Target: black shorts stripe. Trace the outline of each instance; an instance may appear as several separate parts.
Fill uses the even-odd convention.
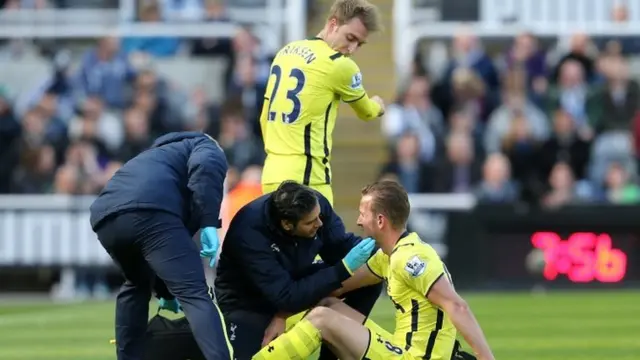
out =
[[[409,350],[412,345],[412,339],[414,332],[418,331],[419,314],[419,310],[420,310],[418,301],[412,298],[411,303],[412,304],[411,311],[411,330],[406,334],[405,343],[406,343],[405,350]]]
[[[325,184],[331,184],[331,180],[329,168],[328,163],[329,152],[327,135],[328,129],[328,124],[331,110],[332,106],[331,102],[327,107],[326,112],[325,110],[324,127],[323,141],[324,149],[324,157],[322,161],[325,168],[324,170],[325,174]]]
[[[303,185],[310,185],[311,176],[312,170],[312,166],[311,143],[311,123],[305,126],[304,133],[304,151],[306,158],[306,162],[303,180]]]
[[[431,359],[439,331],[442,329],[443,325],[444,316],[444,312],[439,309],[437,313],[436,325],[434,329],[431,333],[428,340],[424,358],[423,359],[427,360]]]

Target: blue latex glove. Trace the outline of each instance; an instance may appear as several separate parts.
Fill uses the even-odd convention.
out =
[[[210,258],[209,266],[213,268],[216,262],[216,256],[218,251],[219,245],[217,230],[215,227],[206,227],[201,230],[200,237],[202,248],[200,252],[200,256],[204,258]]]
[[[167,300],[163,298],[158,298],[158,302],[160,309],[168,310],[177,313],[181,311],[182,311],[181,305],[179,303],[177,299],[169,300]]]
[[[371,253],[375,246],[375,241],[371,238],[364,239],[352,248],[342,261],[346,268],[351,274],[361,266],[365,264],[370,257]]]

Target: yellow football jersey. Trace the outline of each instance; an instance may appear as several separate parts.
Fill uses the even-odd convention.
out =
[[[291,42],[280,50],[273,61],[265,95],[265,100],[260,119],[262,134],[267,156],[262,177],[262,184],[278,184],[286,180],[295,180],[306,185],[330,184],[332,175],[330,166],[332,143],[332,134],[335,127],[338,106],[341,101],[349,103],[358,103],[359,117],[371,120],[379,115],[380,106],[368,97],[362,85],[362,76],[358,67],[352,59],[336,52],[323,39],[316,38]]]
[[[366,263],[370,271],[387,282],[387,291],[396,309],[396,325],[392,340],[394,344],[401,346],[414,358],[438,360],[443,359],[450,360],[454,348],[457,331],[447,315],[440,309],[428,301],[427,294],[434,283],[444,275],[451,282],[451,278],[443,262],[431,246],[421,241],[416,233],[412,233],[403,235],[394,248],[392,253],[389,257],[380,250]]]

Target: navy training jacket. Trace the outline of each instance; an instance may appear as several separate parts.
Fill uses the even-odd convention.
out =
[[[322,226],[314,239],[292,237],[284,233],[269,212],[271,194],[264,195],[243,207],[234,217],[225,236],[215,279],[215,291],[217,299],[223,314],[238,310],[258,313],[271,316],[279,312],[297,313],[312,306],[335,290],[341,288],[341,283],[350,276],[341,260],[362,239],[352,233],[346,232],[344,224],[325,197],[317,193],[321,211]],[[322,257],[324,263],[313,263],[317,253]]]
[[[193,235],[200,228],[209,226],[220,227],[220,208],[223,196],[223,186],[228,166],[225,155],[215,140],[202,132],[177,132],[167,134],[157,139],[150,148],[124,164],[109,181],[90,207],[91,215],[90,219],[92,228],[96,230],[105,218],[121,213],[140,209],[164,211],[178,216]]]

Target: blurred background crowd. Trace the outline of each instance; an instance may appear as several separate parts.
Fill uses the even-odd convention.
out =
[[[272,55],[263,51],[257,38],[246,28],[231,39],[221,38],[186,39],[162,37],[128,38],[105,37],[76,51],[64,47],[59,42],[27,43],[20,41],[7,41],[3,49],[4,55],[12,61],[21,61],[23,54],[35,51],[50,63],[50,73],[35,86],[16,94],[9,84],[0,84],[0,152],[2,167],[0,173],[0,193],[41,193],[96,194],[119,166],[149,146],[155,138],[168,132],[203,129],[217,139],[226,152],[233,170],[230,175],[231,188],[237,183],[245,170],[250,178],[256,177],[251,168],[262,164],[264,157],[260,138],[258,118]],[[181,87],[155,70],[155,61],[160,58],[181,56],[224,59],[224,96],[217,102],[211,102],[205,86]],[[138,10],[138,19],[143,22],[178,17],[205,17],[212,21],[227,21],[224,7],[220,1],[185,1],[180,9],[174,1],[141,1]],[[52,5],[50,1],[5,1],[5,7]],[[60,1],[58,5],[73,6],[74,1]]]
[[[548,207],[581,203],[631,204],[640,202],[637,161],[640,148],[640,89],[631,71],[630,62],[640,53],[640,37],[612,37],[593,39],[583,33],[576,33],[565,39],[544,43],[533,33],[522,32],[503,46],[493,46],[492,52],[471,30],[461,28],[452,40],[448,57],[433,49],[416,55],[412,74],[382,121],[382,129],[392,147],[389,161],[381,171],[381,176],[398,179],[412,193],[474,193],[480,201],[495,203],[523,202]],[[611,15],[614,22],[627,21],[627,7],[615,6]]]

